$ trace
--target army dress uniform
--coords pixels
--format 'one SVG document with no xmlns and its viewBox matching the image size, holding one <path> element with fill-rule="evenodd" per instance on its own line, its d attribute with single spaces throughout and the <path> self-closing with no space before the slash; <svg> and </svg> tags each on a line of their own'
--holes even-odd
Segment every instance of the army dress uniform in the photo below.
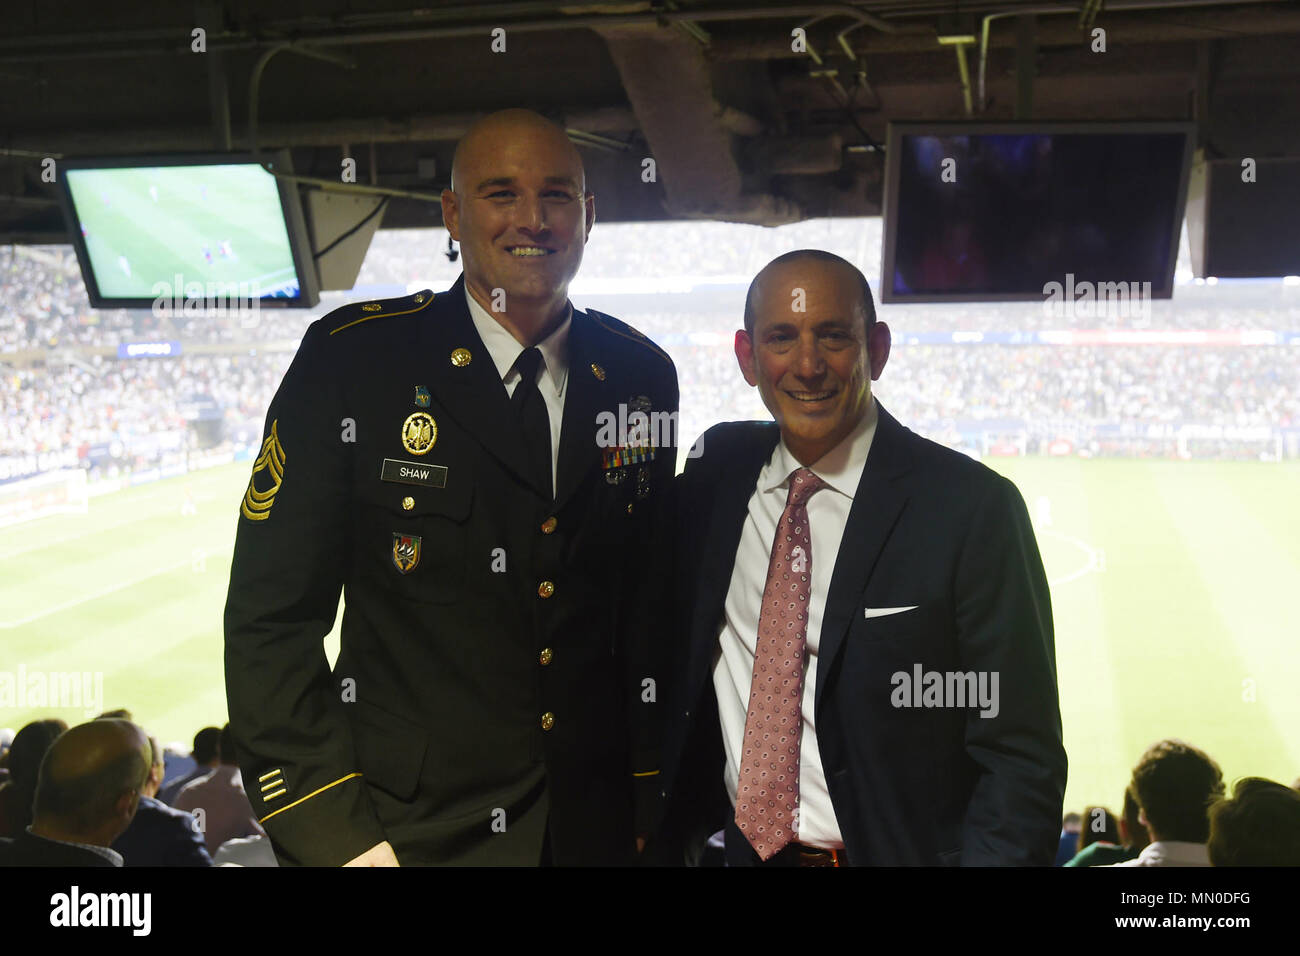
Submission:
<svg viewBox="0 0 1300 956">
<path fill-rule="evenodd" d="M 676 425 L 677 375 L 669 357 L 637 331 L 601 313 L 573 310 L 567 338 L 568 372 L 553 496 L 530 467 L 519 417 L 470 317 L 462 275 L 449 291 L 342 307 L 311 325 L 268 410 L 263 441 L 241 508 L 225 616 L 225 665 L 230 719 L 249 798 L 283 865 L 340 865 L 387 839 L 402 864 L 537 864 L 549 835 L 549 856 L 559 865 L 624 863 L 653 812 L 664 635 L 657 632 L 669 539 L 674 447 L 647 447 L 644 434 L 620 427 L 630 410 Z M 340 654 L 331 672 L 321 644 L 334 622 L 341 590 L 344 598 Z"/>
</svg>

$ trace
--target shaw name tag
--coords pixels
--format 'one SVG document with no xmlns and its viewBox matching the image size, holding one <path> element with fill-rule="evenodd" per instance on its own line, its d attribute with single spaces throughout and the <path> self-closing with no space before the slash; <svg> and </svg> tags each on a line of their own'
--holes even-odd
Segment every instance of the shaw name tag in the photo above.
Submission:
<svg viewBox="0 0 1300 956">
<path fill-rule="evenodd" d="M 381 471 L 381 480 L 401 483 L 412 484 L 436 488 L 445 488 L 448 470 L 447 466 L 427 464 L 384 458 Z"/>
</svg>

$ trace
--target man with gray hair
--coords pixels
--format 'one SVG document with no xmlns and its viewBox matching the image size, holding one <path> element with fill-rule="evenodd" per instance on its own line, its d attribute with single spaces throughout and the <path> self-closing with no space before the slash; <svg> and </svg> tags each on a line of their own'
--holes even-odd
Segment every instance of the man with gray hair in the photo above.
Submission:
<svg viewBox="0 0 1300 956">
<path fill-rule="evenodd" d="M 141 795 L 137 812 L 130 825 L 111 847 L 123 856 L 125 866 L 211 866 L 212 861 L 194 814 L 170 807 L 157 798 L 164 771 L 163 748 L 152 734 L 148 738 L 152 752 L 152 764 Z"/>
<path fill-rule="evenodd" d="M 53 743 L 40 766 L 31 825 L 14 840 L 0 840 L 0 866 L 123 866 L 122 856 L 109 847 L 132 821 L 151 769 L 150 743 L 142 730 L 127 720 L 101 718 L 69 729 Z"/>
</svg>

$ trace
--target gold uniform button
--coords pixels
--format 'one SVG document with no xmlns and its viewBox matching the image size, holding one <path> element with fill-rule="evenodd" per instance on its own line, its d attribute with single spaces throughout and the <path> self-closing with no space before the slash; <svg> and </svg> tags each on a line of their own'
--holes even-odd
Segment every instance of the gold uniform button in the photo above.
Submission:
<svg viewBox="0 0 1300 956">
<path fill-rule="evenodd" d="M 464 367 L 470 364 L 472 357 L 470 351 L 464 348 L 457 348 L 452 351 L 450 358 L 451 363 L 456 367 Z"/>
<path fill-rule="evenodd" d="M 593 362 L 590 367 L 593 374 L 599 381 L 604 381 L 606 378 L 606 373 L 602 366 Z"/>
<path fill-rule="evenodd" d="M 551 597 L 553 595 L 555 588 L 553 582 L 547 580 L 540 583 L 537 594 L 544 599 Z"/>
<path fill-rule="evenodd" d="M 541 666 L 546 666 L 550 664 L 553 658 L 553 651 L 549 648 L 544 648 L 539 655 L 539 662 Z"/>
<path fill-rule="evenodd" d="M 413 509 L 416 504 L 412 496 L 405 496 L 402 501 L 402 510 L 409 511 Z"/>
<path fill-rule="evenodd" d="M 542 533 L 548 535 L 553 533 L 557 526 L 557 519 L 553 516 L 549 517 L 542 523 L 541 528 Z"/>
<path fill-rule="evenodd" d="M 543 730 L 548 731 L 552 728 L 555 720 L 553 713 L 547 712 L 541 716 L 541 726 Z"/>
<path fill-rule="evenodd" d="M 631 515 L 633 512 L 633 503 L 629 503 L 626 508 L 627 514 Z"/>
</svg>

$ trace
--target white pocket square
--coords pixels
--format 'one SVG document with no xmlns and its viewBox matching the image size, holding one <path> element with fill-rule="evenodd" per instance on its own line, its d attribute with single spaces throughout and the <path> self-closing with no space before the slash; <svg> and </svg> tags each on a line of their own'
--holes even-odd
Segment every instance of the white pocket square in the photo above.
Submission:
<svg viewBox="0 0 1300 956">
<path fill-rule="evenodd" d="M 916 609 L 917 605 L 912 606 L 869 608 L 864 608 L 864 615 L 867 619 L 892 615 Z"/>
</svg>

